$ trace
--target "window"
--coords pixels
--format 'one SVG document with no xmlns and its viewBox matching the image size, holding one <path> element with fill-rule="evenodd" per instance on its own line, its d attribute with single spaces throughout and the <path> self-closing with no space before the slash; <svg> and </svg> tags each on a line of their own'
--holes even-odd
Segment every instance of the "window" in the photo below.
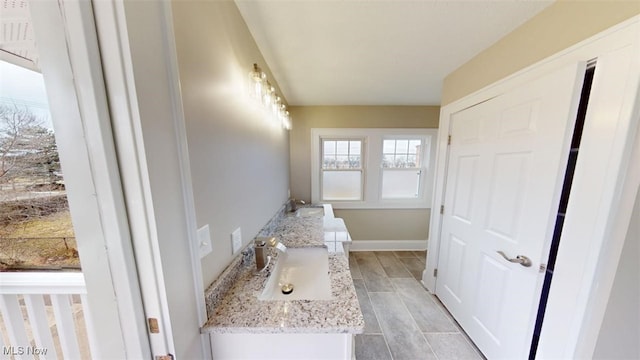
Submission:
<svg viewBox="0 0 640 360">
<path fill-rule="evenodd" d="M 422 174 L 421 163 L 421 155 L 423 148 L 423 139 L 383 139 L 383 145 L 381 179 L 381 199 L 405 199 L 418 198 L 420 193 L 420 179 Z"/>
<path fill-rule="evenodd" d="M 434 151 L 437 129 L 379 129 L 363 128 L 361 129 L 312 129 L 312 201 L 320 203 L 332 203 L 335 208 L 426 208 L 430 207 L 434 162 L 431 155 Z"/>
<path fill-rule="evenodd" d="M 363 177 L 362 156 L 362 140 L 354 139 L 331 140 L 327 139 L 322 139 L 322 198 L 324 201 L 341 200 L 362 200 L 362 181 Z"/>
</svg>

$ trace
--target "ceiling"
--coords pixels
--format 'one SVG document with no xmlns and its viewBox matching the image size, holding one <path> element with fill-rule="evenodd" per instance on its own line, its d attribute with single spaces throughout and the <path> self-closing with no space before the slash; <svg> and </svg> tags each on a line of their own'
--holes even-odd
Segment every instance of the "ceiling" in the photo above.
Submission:
<svg viewBox="0 0 640 360">
<path fill-rule="evenodd" d="M 35 43 L 27 0 L 0 0 L 0 60 L 4 60 L 33 70 L 37 70 L 39 57 Z"/>
<path fill-rule="evenodd" d="M 289 105 L 440 105 L 442 83 L 446 75 L 551 4 L 553 0 L 438 0 L 235 0 L 242 15 Z M 0 59 L 37 70 L 39 57 L 34 41 L 27 0 L 0 0 Z"/>
<path fill-rule="evenodd" d="M 443 78 L 552 3 L 551 1 L 418 0 L 236 0 L 237 5 L 289 105 L 440 105 Z"/>
</svg>

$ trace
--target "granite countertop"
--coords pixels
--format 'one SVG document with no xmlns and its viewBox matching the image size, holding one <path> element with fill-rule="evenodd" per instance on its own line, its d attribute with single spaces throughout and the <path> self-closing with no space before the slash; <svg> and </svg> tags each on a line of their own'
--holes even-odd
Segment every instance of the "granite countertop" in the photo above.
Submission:
<svg viewBox="0 0 640 360">
<path fill-rule="evenodd" d="M 219 293 L 218 298 L 207 296 L 209 318 L 200 331 L 205 333 L 363 333 L 364 321 L 349 269 L 348 260 L 340 246 L 329 246 L 329 270 L 332 300 L 258 300 L 260 295 L 277 260 L 277 251 L 269 251 L 273 258 L 267 268 L 260 272 L 255 270 L 255 260 L 249 261 L 249 256 L 245 254 L 244 261 L 236 260 L 223 273 L 220 280 L 216 282 L 208 289 L 206 293 Z M 269 236 L 274 236 L 288 248 L 325 246 L 325 234 L 322 216 L 298 217 L 291 214 L 281 214 L 273 231 Z M 209 304 L 210 298 L 214 298 L 215 304 Z"/>
</svg>

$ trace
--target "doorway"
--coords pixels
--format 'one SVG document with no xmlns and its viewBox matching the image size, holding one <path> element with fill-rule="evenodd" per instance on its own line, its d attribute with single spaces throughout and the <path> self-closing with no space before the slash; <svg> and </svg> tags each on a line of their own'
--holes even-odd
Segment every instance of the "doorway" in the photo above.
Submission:
<svg viewBox="0 0 640 360">
<path fill-rule="evenodd" d="M 475 94 L 442 108 L 441 127 L 446 128 L 456 121 L 454 115 L 487 99 L 497 98 L 513 89 L 535 81 L 556 70 L 579 62 L 597 59 L 599 71 L 595 74 L 580 149 L 580 157 L 577 162 L 560 245 L 554 270 L 554 280 L 550 287 L 544 323 L 541 329 L 537 357 L 564 358 L 591 357 L 609 291 L 602 291 L 604 283 L 611 286 L 624 236 L 619 235 L 628 225 L 631 209 L 626 198 L 619 196 L 627 189 L 625 181 L 634 177 L 627 172 L 629 165 L 629 155 L 635 141 L 635 130 L 638 125 L 636 100 L 638 94 L 639 64 L 637 37 L 638 17 L 617 26 L 507 78 Z M 423 274 L 423 282 L 428 289 L 439 292 L 441 271 L 435 271 L 442 263 L 440 233 L 444 233 L 445 218 L 438 214 L 432 214 L 427 269 Z M 435 198 L 436 204 L 445 204 L 445 198 L 455 185 L 446 180 L 447 132 L 440 134 Z M 501 251 L 516 263 L 505 263 L 524 269 L 516 255 L 523 255 L 533 259 L 526 253 L 513 253 L 497 248 L 492 250 L 500 261 L 507 261 L 495 251 Z M 526 314 L 533 320 L 526 324 L 527 330 L 532 332 L 536 316 L 535 312 Z M 554 223 L 557 208 L 548 211 L 549 223 Z M 537 260 L 548 258 L 548 249 L 539 252 Z M 553 228 L 547 227 L 546 239 L 550 239 Z M 524 346 L 522 357 L 528 356 L 528 346 Z M 539 290 L 542 286 L 542 278 L 535 283 Z M 532 267 L 545 262 L 532 261 Z M 562 180 L 557 180 L 558 190 Z"/>
<path fill-rule="evenodd" d="M 535 319 L 543 274 L 539 270 L 546 261 L 543 257 L 553 229 L 555 216 L 550 216 L 560 200 L 561 181 L 568 157 L 570 141 L 584 72 L 584 63 L 563 68 L 487 101 L 454 114 L 451 123 L 451 144 L 449 150 L 448 188 L 445 197 L 438 280 L 436 294 L 487 357 L 523 358 L 527 356 Z"/>
</svg>

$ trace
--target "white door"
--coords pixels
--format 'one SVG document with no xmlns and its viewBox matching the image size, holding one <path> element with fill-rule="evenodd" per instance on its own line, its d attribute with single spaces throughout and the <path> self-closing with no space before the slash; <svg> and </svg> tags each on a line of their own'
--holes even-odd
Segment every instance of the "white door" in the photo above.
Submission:
<svg viewBox="0 0 640 360">
<path fill-rule="evenodd" d="M 539 268 L 545 262 L 553 230 L 585 68 L 581 64 L 559 70 L 499 96 L 451 115 L 451 140 L 438 270 L 436 293 L 487 358 L 526 358 L 529 352 L 544 273 Z M 532 262 L 529 266 L 507 261 L 498 251 L 513 260 L 518 256 L 525 256 Z"/>
</svg>

